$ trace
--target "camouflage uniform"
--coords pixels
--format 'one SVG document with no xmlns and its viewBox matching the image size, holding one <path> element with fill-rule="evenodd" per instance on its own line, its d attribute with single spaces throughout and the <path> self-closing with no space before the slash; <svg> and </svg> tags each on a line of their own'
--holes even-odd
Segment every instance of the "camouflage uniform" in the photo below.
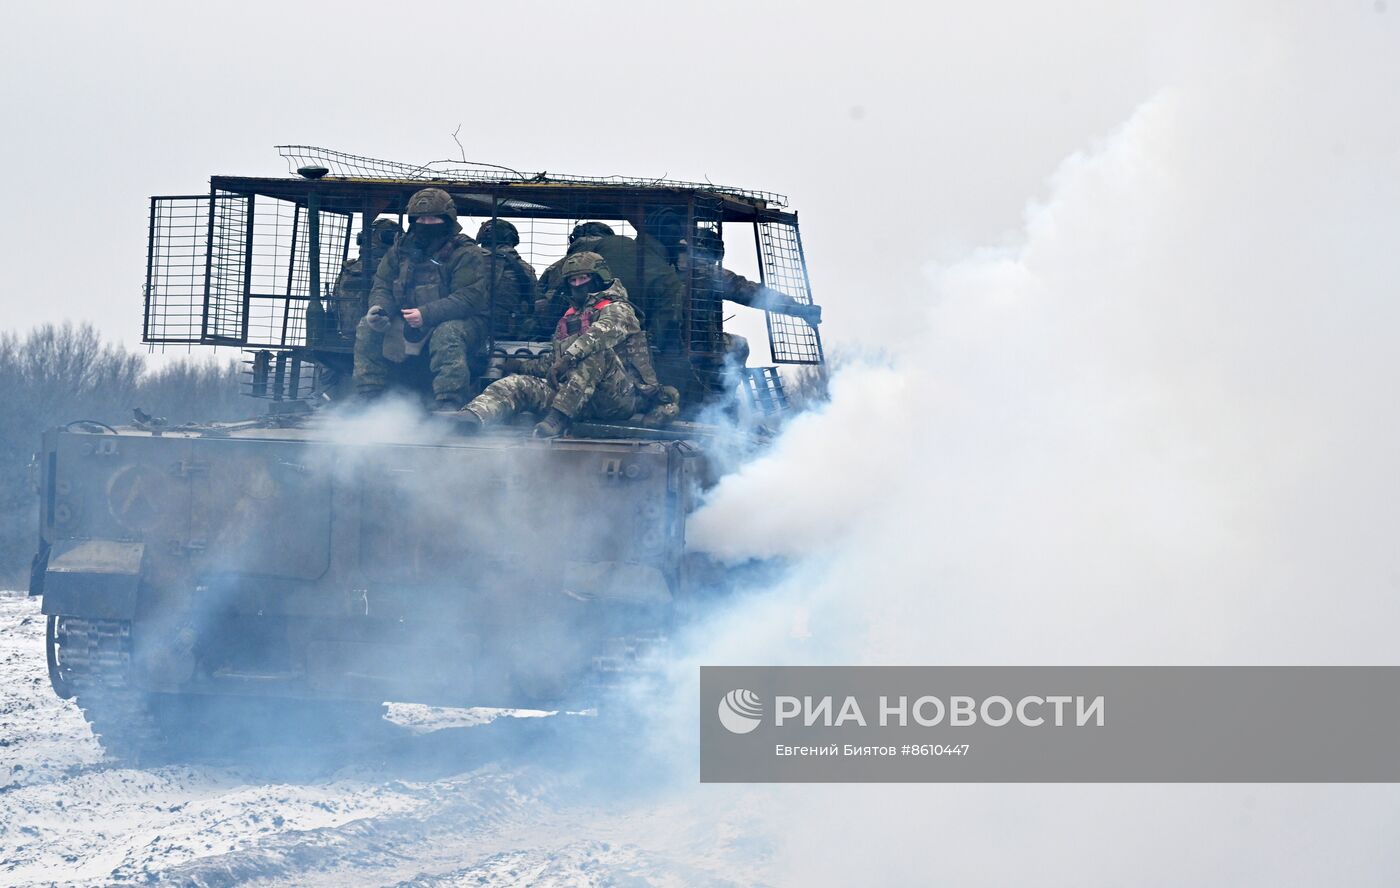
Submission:
<svg viewBox="0 0 1400 888">
<path fill-rule="evenodd" d="M 357 236 L 357 242 L 360 252 L 355 258 L 345 261 L 335 283 L 333 292 L 337 328 L 342 335 L 354 337 L 357 324 L 368 309 L 368 299 L 371 286 L 370 276 L 365 272 L 363 259 L 366 245 L 366 233 L 363 229 Z M 397 222 L 386 218 L 381 218 L 374 221 L 370 230 L 376 237 L 373 253 L 381 258 L 403 233 Z"/>
<path fill-rule="evenodd" d="M 569 256 L 585 250 L 603 256 L 612 272 L 630 294 L 635 309 L 651 344 L 666 350 L 674 350 L 680 348 L 682 311 L 683 285 L 673 268 L 666 249 L 655 239 L 644 234 L 639 238 L 617 235 L 578 237 L 569 247 Z M 541 279 L 542 295 L 551 299 L 549 316 L 556 317 L 563 309 L 562 298 L 554 297 L 559 284 L 557 264 L 549 268 Z"/>
<path fill-rule="evenodd" d="M 602 236 L 614 234 L 612 228 L 604 223 L 591 221 L 576 224 L 569 236 L 565 255 L 551 264 L 540 274 L 537 285 L 534 313 L 534 338 L 543 338 L 552 334 L 556 321 L 569 306 L 560 289 L 563 282 L 561 269 L 577 242 L 582 238 L 588 238 L 590 243 L 596 243 Z"/>
<path fill-rule="evenodd" d="M 430 188 L 416 193 L 408 203 L 408 216 L 440 215 L 449 229 L 445 238 L 431 239 L 427 226 L 415 226 L 390 249 L 378 266 L 369 301 L 369 311 L 356 330 L 354 381 L 362 394 L 373 394 L 385 388 L 394 364 L 401 364 L 422 350 L 425 338 L 434 395 L 441 404 L 458 406 L 469 392 L 471 377 L 468 360 L 479 351 L 486 338 L 489 309 L 489 255 L 460 230 L 452 198 L 440 189 Z M 422 316 L 422 327 L 414 329 L 403 321 L 401 309 L 418 308 Z M 370 319 L 378 311 L 387 317 L 387 329 L 375 330 Z"/>
<path fill-rule="evenodd" d="M 518 232 L 513 224 L 500 218 L 484 221 L 478 231 L 476 240 L 492 257 L 493 275 L 496 281 L 493 299 L 493 333 L 497 338 L 514 339 L 528 339 L 534 334 L 534 301 L 538 285 L 537 275 L 533 267 L 522 258 L 516 249 L 520 241 Z"/>
<path fill-rule="evenodd" d="M 558 317 L 569 307 L 564 293 L 566 289 L 562 269 L 574 256 L 597 253 L 603 260 L 612 278 L 618 280 L 631 298 L 626 282 L 627 276 L 618 274 L 612 260 L 593 248 L 601 247 L 635 266 L 637 259 L 636 240 L 623 236 L 590 234 L 589 226 L 607 227 L 599 223 L 584 223 L 575 229 L 568 252 L 564 258 L 550 266 L 540 280 L 542 286 L 552 280 L 555 284 L 551 290 L 541 292 L 550 299 L 543 310 L 552 312 L 552 317 Z M 650 419 L 653 425 L 665 424 L 679 415 L 679 393 L 675 387 L 662 384 L 653 366 L 651 346 L 656 341 L 655 334 L 641 329 L 616 346 L 616 351 L 631 375 L 635 387 L 645 406 L 662 408 Z M 644 249 L 643 271 L 650 272 L 662 267 L 666 275 L 654 275 L 662 284 L 665 299 L 675 299 L 675 324 L 679 326 L 680 281 L 668 265 L 658 265 L 659 259 L 654 251 L 662 248 L 648 245 Z M 634 306 L 633 310 L 641 324 L 645 325 L 648 315 Z M 673 281 L 675 290 L 674 295 L 669 290 Z M 537 306 L 537 318 L 543 312 Z"/>
<path fill-rule="evenodd" d="M 496 423 L 523 412 L 542 413 L 552 408 L 571 420 L 587 418 L 603 420 L 628 420 L 640 404 L 635 386 L 616 349 L 623 342 L 640 331 L 639 321 L 627 300 L 627 292 L 620 282 L 612 279 L 610 286 L 591 294 L 580 310 L 571 306 L 556 325 L 552 356 L 524 364 L 523 371 L 492 383 L 465 407 L 486 425 Z M 601 257 L 585 253 L 581 257 L 591 257 L 601 265 Z"/>
</svg>

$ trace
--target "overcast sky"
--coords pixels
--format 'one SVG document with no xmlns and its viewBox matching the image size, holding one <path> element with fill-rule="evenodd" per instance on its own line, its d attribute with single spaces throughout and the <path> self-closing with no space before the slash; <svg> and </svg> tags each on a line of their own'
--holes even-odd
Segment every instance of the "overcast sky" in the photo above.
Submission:
<svg viewBox="0 0 1400 888">
<path fill-rule="evenodd" d="M 800 215 L 816 298 L 827 306 L 825 340 L 877 359 L 848 361 L 827 411 L 801 418 L 768 456 L 726 480 L 694 525 L 694 541 L 733 557 L 784 554 L 800 565 L 789 588 L 712 637 L 702 662 L 1063 663 L 1393 663 L 1400 610 L 1400 419 L 1393 387 L 1400 376 L 1400 9 L 1372 0 L 1334 3 L 562 4 L 83 4 L 7 6 L 3 42 L 6 185 L 4 327 L 87 317 L 127 344 L 138 343 L 148 195 L 204 191 L 209 174 L 284 175 L 274 144 L 303 143 L 415 163 L 454 155 L 457 124 L 469 158 L 527 170 L 703 179 L 789 194 Z M 1082 787 L 796 789 L 779 797 L 797 856 L 813 878 L 859 883 L 869 855 L 884 855 L 892 885 L 927 881 L 926 850 L 957 884 L 1017 884 L 1040 863 L 1052 870 L 1040 884 L 1395 884 L 1395 787 Z M 788 650 L 786 596 L 810 609 L 811 639 Z"/>
<path fill-rule="evenodd" d="M 459 123 L 468 157 L 520 169 L 701 179 L 787 193 L 801 215 L 816 297 L 829 305 L 828 335 L 874 333 L 854 317 L 877 290 L 919 287 L 921 265 L 1005 237 L 1060 160 L 1110 131 L 1161 84 L 1174 60 L 1158 58 L 1159 17 L 1095 4 L 912 4 L 708 3 L 692 7 L 650 3 L 214 3 L 6 4 L 0 50 L 8 137 L 1 146 L 11 208 L 2 221 L 10 282 L 2 297 L 9 329 L 52 318 L 88 318 L 125 343 L 138 342 L 148 196 L 204 191 L 210 174 L 281 175 L 287 170 L 272 146 L 296 142 L 414 163 L 456 155 L 451 135 Z"/>
</svg>

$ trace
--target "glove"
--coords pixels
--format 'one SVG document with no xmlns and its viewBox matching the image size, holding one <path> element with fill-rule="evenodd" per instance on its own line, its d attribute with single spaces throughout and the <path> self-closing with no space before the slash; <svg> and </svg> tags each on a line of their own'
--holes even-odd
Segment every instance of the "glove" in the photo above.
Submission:
<svg viewBox="0 0 1400 888">
<path fill-rule="evenodd" d="M 386 332 L 390 326 L 390 318 L 385 308 L 381 306 L 373 306 L 368 311 L 365 317 L 365 321 L 368 327 L 374 331 L 380 333 Z"/>
<path fill-rule="evenodd" d="M 547 378 L 552 385 L 557 386 L 561 385 L 563 381 L 579 362 L 578 358 L 566 350 L 557 355 L 548 372 Z"/>
<path fill-rule="evenodd" d="M 822 318 L 822 311 L 821 306 L 813 304 L 809 305 L 805 304 L 798 306 L 799 310 L 796 314 L 810 325 L 814 327 L 818 326 L 821 322 Z"/>
</svg>

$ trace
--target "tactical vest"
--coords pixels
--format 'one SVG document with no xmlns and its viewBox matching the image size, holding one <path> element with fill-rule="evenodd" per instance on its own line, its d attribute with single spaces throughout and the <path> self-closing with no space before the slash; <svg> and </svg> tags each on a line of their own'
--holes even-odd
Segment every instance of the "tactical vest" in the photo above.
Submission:
<svg viewBox="0 0 1400 888">
<path fill-rule="evenodd" d="M 640 331 L 623 340 L 615 349 L 641 396 L 648 399 L 655 397 L 662 388 L 653 367 L 646 332 Z M 602 299 L 580 311 L 572 307 L 568 308 L 557 324 L 554 337 L 557 344 L 555 348 L 556 354 L 561 353 L 571 343 L 572 339 L 586 332 L 605 307 L 611 304 L 612 300 Z"/>
<path fill-rule="evenodd" d="M 367 310 L 368 306 L 368 297 L 371 286 L 371 276 L 364 271 L 362 259 L 357 258 L 344 263 L 334 291 L 338 328 L 343 335 L 353 337 L 356 326 Z"/>
<path fill-rule="evenodd" d="M 448 238 L 431 256 L 406 247 L 406 242 L 399 243 L 398 268 L 393 284 L 393 295 L 398 308 L 419 308 L 447 297 L 451 292 L 452 260 L 458 251 L 474 244 L 472 240 L 459 232 Z M 398 315 L 391 315 L 389 331 L 385 334 L 382 352 L 385 358 L 396 363 L 421 353 L 432 330 L 427 322 L 417 328 L 409 326 Z"/>
<path fill-rule="evenodd" d="M 513 248 L 499 248 L 493 255 L 497 263 L 503 263 L 503 273 L 516 290 L 514 297 L 521 302 L 531 302 L 534 296 L 534 292 L 537 282 L 525 262 Z"/>
<path fill-rule="evenodd" d="M 457 250 L 469 244 L 470 240 L 462 234 L 452 236 L 431 256 L 409 249 L 401 249 L 398 257 L 399 267 L 393 286 L 395 300 L 401 308 L 416 308 L 444 298 L 451 292 L 452 257 Z"/>
<path fill-rule="evenodd" d="M 532 332 L 535 291 L 537 283 L 532 270 L 512 247 L 501 246 L 489 252 L 493 283 L 492 292 L 492 335 L 497 338 L 516 339 L 529 338 Z"/>
<path fill-rule="evenodd" d="M 554 339 L 558 341 L 563 341 L 586 332 L 604 308 L 610 304 L 612 300 L 604 299 L 586 307 L 581 313 L 571 306 L 564 314 L 557 324 Z"/>
</svg>

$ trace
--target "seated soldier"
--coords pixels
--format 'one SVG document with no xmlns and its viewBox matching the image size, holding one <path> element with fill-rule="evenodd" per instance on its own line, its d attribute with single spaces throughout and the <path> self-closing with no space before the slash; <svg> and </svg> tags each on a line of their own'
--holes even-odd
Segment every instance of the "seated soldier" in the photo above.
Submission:
<svg viewBox="0 0 1400 888">
<path fill-rule="evenodd" d="M 584 222 L 574 228 L 566 256 L 587 250 L 601 255 L 629 294 L 629 300 L 648 335 L 649 345 L 674 353 L 681 348 L 683 284 L 673 269 L 670 256 L 661 241 L 644 232 L 635 237 L 614 234 L 609 226 L 599 222 Z M 536 315 L 546 321 L 556 317 L 566 306 L 558 293 L 560 260 L 545 271 L 541 279 L 541 302 L 537 302 Z"/>
<path fill-rule="evenodd" d="M 522 258 L 516 248 L 520 242 L 518 230 L 510 221 L 499 218 L 485 220 L 480 226 L 476 236 L 477 243 L 492 255 L 496 269 L 493 302 L 493 333 L 496 338 L 513 339 L 527 339 L 533 335 L 533 319 L 534 303 L 538 281 L 534 268 Z"/>
<path fill-rule="evenodd" d="M 339 397 L 345 386 L 350 366 L 339 353 L 346 339 L 354 339 L 358 321 L 366 313 L 373 268 L 366 268 L 366 256 L 376 263 L 403 232 L 398 222 L 388 218 L 376 218 L 368 230 L 362 229 L 355 235 L 359 253 L 355 258 L 345 260 L 335 282 L 329 309 L 324 308 L 318 299 L 309 300 L 306 319 L 306 341 L 308 346 L 319 350 L 312 356 L 318 365 L 317 389 L 328 397 Z"/>
<path fill-rule="evenodd" d="M 520 365 L 522 371 L 494 382 L 462 409 L 465 430 L 501 422 L 521 412 L 547 413 L 534 428 L 535 437 L 558 437 L 577 419 L 629 420 L 640 403 L 633 381 L 615 349 L 641 328 L 620 282 L 614 279 L 604 258 L 595 253 L 581 252 L 567 257 L 560 270 L 569 307 L 556 324 L 552 355 Z"/>
<path fill-rule="evenodd" d="M 666 425 L 680 414 L 680 394 L 675 385 L 666 384 L 659 378 L 652 359 L 652 345 L 677 352 L 681 347 L 680 339 L 682 286 L 661 244 L 646 235 L 636 238 L 616 234 L 605 222 L 589 221 L 577 224 L 570 235 L 567 255 L 549 267 L 540 278 L 540 298 L 536 303 L 536 319 L 539 324 L 550 323 L 568 308 L 561 272 L 568 257 L 586 251 L 600 255 L 614 277 L 628 294 L 628 301 L 642 328 L 640 332 L 627 338 L 617 350 L 631 376 L 646 412 L 644 424 L 655 427 Z"/>
<path fill-rule="evenodd" d="M 389 218 L 376 218 L 369 230 L 361 229 L 355 238 L 360 253 L 354 258 L 345 261 L 334 285 L 334 298 L 337 326 L 340 334 L 349 338 L 355 335 L 356 326 L 368 309 L 368 299 L 373 276 L 374 268 L 365 268 L 364 259 L 371 234 L 373 238 L 372 256 L 376 266 L 390 248 L 404 232 L 398 222 Z"/>
<path fill-rule="evenodd" d="M 488 337 L 489 305 L 489 255 L 461 230 L 453 197 L 440 188 L 424 188 L 408 200 L 409 231 L 390 248 L 376 270 L 367 313 L 356 329 L 353 378 L 362 397 L 373 398 L 383 391 L 393 375 L 411 362 L 421 366 L 421 355 L 426 349 L 434 396 L 440 409 L 459 409 L 472 387 L 468 359 L 477 353 Z"/>
</svg>

